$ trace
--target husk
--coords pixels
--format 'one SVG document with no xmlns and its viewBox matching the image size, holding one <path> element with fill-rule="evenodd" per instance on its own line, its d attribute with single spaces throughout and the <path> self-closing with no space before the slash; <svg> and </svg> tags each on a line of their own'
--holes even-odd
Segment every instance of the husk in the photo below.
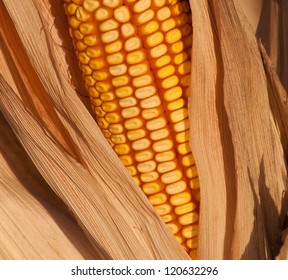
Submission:
<svg viewBox="0 0 288 280">
<path fill-rule="evenodd" d="M 13 259 L 190 259 L 171 234 L 139 188 L 135 184 L 102 135 L 90 113 L 89 101 L 69 37 L 65 14 L 61 2 L 57 0 L 3 0 L 0 4 L 0 95 L 1 124 L 0 155 L 0 258 Z M 193 16 L 193 42 L 191 94 L 189 104 L 189 115 L 191 130 L 191 146 L 196 160 L 201 186 L 201 200 L 199 246 L 198 257 L 202 259 L 256 259 L 287 258 L 287 240 L 280 252 L 281 236 L 287 211 L 287 109 L 285 85 L 285 69 L 275 57 L 286 58 L 287 46 L 279 38 L 277 50 L 269 53 L 272 63 L 263 48 L 259 48 L 248 18 L 256 31 L 260 4 L 252 14 L 238 1 L 226 1 L 190 0 Z M 261 28 L 265 48 L 272 39 L 266 33 L 263 18 L 267 8 L 263 5 L 258 30 Z M 277 25 L 276 29 L 282 34 L 283 25 Z M 281 22 L 286 21 L 282 14 Z M 246 18 L 240 7 L 246 12 Z"/>
</svg>

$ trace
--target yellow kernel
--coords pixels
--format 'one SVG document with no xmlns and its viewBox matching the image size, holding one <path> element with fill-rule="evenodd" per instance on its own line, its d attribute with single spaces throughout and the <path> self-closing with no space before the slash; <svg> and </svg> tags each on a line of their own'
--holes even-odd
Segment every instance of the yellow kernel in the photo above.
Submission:
<svg viewBox="0 0 288 280">
<path fill-rule="evenodd" d="M 174 208 L 174 212 L 178 215 L 183 215 L 192 211 L 196 209 L 196 203 L 192 202 L 188 202 L 188 203 L 183 204 Z"/>
<path fill-rule="evenodd" d="M 190 188 L 193 189 L 199 189 L 200 187 L 199 178 L 195 178 L 191 180 L 190 179 L 189 185 L 190 183 Z"/>
<path fill-rule="evenodd" d="M 114 93 L 112 92 L 103 92 L 105 93 L 101 93 L 100 97 L 102 101 L 111 101 L 115 99 L 116 97 Z"/>
<path fill-rule="evenodd" d="M 172 65 L 168 65 L 166 66 L 165 66 L 157 71 L 157 76 L 159 79 L 163 79 L 168 77 L 175 73 L 175 67 Z"/>
<path fill-rule="evenodd" d="M 192 166 L 186 169 L 186 176 L 190 179 L 191 179 L 198 176 L 196 165 Z"/>
<path fill-rule="evenodd" d="M 174 220 L 176 216 L 173 212 L 170 213 L 166 215 L 162 216 L 161 215 L 162 220 L 166 223 L 168 223 Z"/>
<path fill-rule="evenodd" d="M 169 52 L 174 54 L 178 54 L 182 52 L 183 52 L 183 51 L 185 47 L 183 41 L 179 41 L 175 43 L 173 43 L 173 44 L 169 46 Z"/>
<path fill-rule="evenodd" d="M 171 61 L 171 57 L 168 55 L 164 55 L 156 59 L 150 61 L 151 65 L 153 65 L 154 68 L 160 68 L 170 63 Z"/>
<path fill-rule="evenodd" d="M 182 86 L 186 87 L 190 86 L 191 79 L 191 75 L 189 74 L 187 75 L 180 79 L 182 80 L 180 82 Z"/>
<path fill-rule="evenodd" d="M 150 55 L 152 58 L 156 58 L 160 57 L 165 54 L 166 54 L 167 50 L 167 46 L 165 44 L 161 44 L 159 45 L 158 45 L 154 47 L 150 50 Z"/>
<path fill-rule="evenodd" d="M 73 15 L 71 18 L 70 16 L 68 20 L 69 22 L 69 26 L 74 29 L 77 29 L 79 26 L 81 22 L 77 20 Z"/>
<path fill-rule="evenodd" d="M 93 110 L 94 114 L 95 113 L 97 117 L 104 117 L 106 113 L 107 112 L 103 111 L 100 107 L 97 107 L 93 108 Z"/>
<path fill-rule="evenodd" d="M 187 108 L 181 108 L 171 112 L 170 114 L 170 118 L 171 122 L 176 123 L 185 119 L 188 118 L 188 112 Z"/>
<path fill-rule="evenodd" d="M 140 113 L 140 109 L 137 107 L 130 107 L 128 108 L 122 109 L 121 114 L 125 119 L 130 118 L 137 117 Z"/>
<path fill-rule="evenodd" d="M 136 50 L 138 51 L 134 51 L 127 54 L 126 59 L 127 63 L 130 64 L 135 64 L 140 63 L 144 60 L 145 56 L 145 52 L 142 50 Z"/>
<path fill-rule="evenodd" d="M 140 38 L 135 36 L 133 37 L 132 37 L 125 41 L 125 43 L 124 47 L 127 52 L 135 51 L 136 50 L 142 47 L 142 42 Z"/>
<path fill-rule="evenodd" d="M 183 51 L 185 52 L 177 53 L 179 54 L 175 55 L 173 61 L 174 59 L 174 63 L 178 65 L 184 62 L 188 59 L 188 55 L 187 52 Z"/>
<path fill-rule="evenodd" d="M 175 20 L 172 18 L 170 18 L 166 20 L 161 23 L 161 30 L 164 32 L 166 32 L 174 28 L 175 28 L 176 24 Z"/>
<path fill-rule="evenodd" d="M 85 35 L 88 35 L 95 32 L 96 30 L 96 24 L 92 22 L 88 22 L 90 23 L 84 23 L 80 24 L 80 32 Z"/>
<path fill-rule="evenodd" d="M 180 40 L 182 36 L 181 31 L 177 28 L 175 28 L 171 30 L 166 33 L 165 38 L 165 39 L 168 44 L 172 44 Z"/>
<path fill-rule="evenodd" d="M 175 124 L 174 124 L 173 128 L 175 132 L 181 132 L 186 130 L 189 129 L 189 120 L 187 119 L 184 120 L 179 122 Z"/>
<path fill-rule="evenodd" d="M 153 81 L 153 78 L 151 74 L 144 74 L 146 75 L 142 75 L 134 78 L 132 81 L 133 86 L 139 88 L 139 87 L 143 87 L 149 85 L 151 85 Z"/>
<path fill-rule="evenodd" d="M 170 139 L 163 139 L 165 140 L 160 140 L 156 142 L 154 142 L 152 147 L 155 152 L 158 153 L 164 152 L 170 150 L 173 146 L 173 141 Z"/>
<path fill-rule="evenodd" d="M 131 76 L 133 76 L 133 77 L 142 75 L 148 72 L 149 70 L 149 65 L 146 63 L 142 63 L 138 64 L 130 66 L 128 71 Z"/>
<path fill-rule="evenodd" d="M 171 196 L 170 198 L 170 202 L 173 206 L 177 206 L 185 204 L 189 202 L 190 202 L 191 198 L 191 197 L 190 193 L 186 192 L 182 192 Z M 163 176 L 166 174 L 162 175 Z"/>
<path fill-rule="evenodd" d="M 94 70 L 100 70 L 106 66 L 106 63 L 104 58 L 93 58 L 95 59 L 91 59 L 89 62 L 89 66 Z"/>
<path fill-rule="evenodd" d="M 83 5 L 84 8 L 88 11 L 92 13 L 93 12 L 98 8 L 100 4 L 99 1 L 91 0 L 84 0 Z"/>
<path fill-rule="evenodd" d="M 104 129 L 108 128 L 109 124 L 104 118 L 97 118 L 97 122 L 100 128 Z"/>
<path fill-rule="evenodd" d="M 147 24 L 142 25 L 139 31 L 139 33 L 143 36 L 151 34 L 155 32 L 159 29 L 159 23 L 157 21 L 153 20 L 150 21 L 146 23 Z"/>
<path fill-rule="evenodd" d="M 108 64 L 113 65 L 117 65 L 122 63 L 124 59 L 124 56 L 122 52 L 118 52 L 113 54 L 108 55 L 106 59 L 107 59 Z"/>
<path fill-rule="evenodd" d="M 119 7 L 114 10 L 114 18 L 118 21 L 122 23 L 128 22 L 129 21 L 131 16 L 130 15 L 129 9 L 128 9 L 126 5 L 125 7 L 124 5 Z"/>
<path fill-rule="evenodd" d="M 115 144 L 122 144 L 126 143 L 126 138 L 124 134 L 119 134 L 117 135 L 112 135 L 111 137 L 111 141 Z"/>
<path fill-rule="evenodd" d="M 111 88 L 111 84 L 108 82 L 96 82 L 96 90 L 100 92 L 108 92 Z"/>
<path fill-rule="evenodd" d="M 158 179 L 159 176 L 157 172 L 153 171 L 151 172 L 145 173 L 140 175 L 141 181 L 145 183 L 150 182 L 152 182 Z"/>
<path fill-rule="evenodd" d="M 148 9 L 151 5 L 151 0 L 141 0 L 137 1 L 135 5 L 133 7 L 134 12 L 136 13 L 140 13 Z"/>
<path fill-rule="evenodd" d="M 184 75 L 190 73 L 191 69 L 191 62 L 189 61 L 185 61 L 185 62 L 180 65 L 179 65 L 178 69 L 178 73 L 182 75 Z"/>
<path fill-rule="evenodd" d="M 105 116 L 105 120 L 109 123 L 119 123 L 121 120 L 121 116 L 117 113 L 107 113 Z"/>
<path fill-rule="evenodd" d="M 191 226 L 186 226 L 182 231 L 183 236 L 186 238 L 192 238 L 197 236 L 198 234 L 198 225 L 189 225 Z"/>
<path fill-rule="evenodd" d="M 165 5 L 166 1 L 167 0 L 154 0 L 153 3 L 154 6 L 158 8 L 163 7 Z"/>
<path fill-rule="evenodd" d="M 184 10 L 183 2 L 179 2 L 171 6 L 170 7 L 171 13 L 173 16 L 182 14 Z"/>
<path fill-rule="evenodd" d="M 191 152 L 191 150 L 189 142 L 184 142 L 186 143 L 182 143 L 177 146 L 177 151 L 180 153 L 178 154 L 185 155 Z"/>
<path fill-rule="evenodd" d="M 146 126 L 147 129 L 151 131 L 157 130 L 161 128 L 162 128 L 167 125 L 167 122 L 165 118 L 164 117 L 160 117 L 149 121 L 147 121 Z"/>
<path fill-rule="evenodd" d="M 147 195 L 149 195 L 157 193 L 162 189 L 162 183 L 158 182 L 151 182 L 143 184 L 142 188 L 143 192 Z"/>
<path fill-rule="evenodd" d="M 103 43 L 107 44 L 115 41 L 119 38 L 119 34 L 118 30 L 110 30 L 112 31 L 108 31 L 102 34 L 101 38 L 103 42 Z"/>
<path fill-rule="evenodd" d="M 192 249 L 196 249 L 198 246 L 198 238 L 196 237 L 189 239 L 186 240 L 186 244 L 188 248 Z"/>
<path fill-rule="evenodd" d="M 112 76 L 119 76 L 125 74 L 127 71 L 127 66 L 124 64 L 121 64 L 117 65 L 109 67 L 109 71 Z"/>
<path fill-rule="evenodd" d="M 95 97 L 95 98 L 99 97 L 100 93 L 93 87 L 90 87 L 89 90 L 89 96 L 91 97 Z"/>
<path fill-rule="evenodd" d="M 133 150 L 138 151 L 148 149 L 151 144 L 150 140 L 146 138 L 142 138 L 142 139 L 137 140 L 132 143 L 132 146 Z"/>
<path fill-rule="evenodd" d="M 129 86 L 123 86 L 125 87 L 120 87 L 116 89 L 115 90 L 115 94 L 116 94 L 118 98 L 123 98 L 131 96 L 133 93 L 133 89 Z"/>
<path fill-rule="evenodd" d="M 162 112 L 161 108 L 159 107 L 157 108 L 146 109 L 142 110 L 141 114 L 142 118 L 146 120 L 150 120 L 155 118 L 159 116 Z"/>
<path fill-rule="evenodd" d="M 168 103 L 167 108 L 169 111 L 173 111 L 184 107 L 185 105 L 185 100 L 183 98 L 179 98 L 179 99 L 172 101 Z"/>
<path fill-rule="evenodd" d="M 96 10 L 95 15 L 95 19 L 98 21 L 102 21 L 108 19 L 112 17 L 112 10 L 104 7 L 100 7 Z"/>
<path fill-rule="evenodd" d="M 172 101 L 179 99 L 182 95 L 182 88 L 178 86 L 171 88 L 165 91 L 164 95 L 164 99 L 169 102 Z"/>
<path fill-rule="evenodd" d="M 94 35 L 85 36 L 83 40 L 83 41 L 87 46 L 92 47 L 96 45 L 99 45 L 100 44 L 100 40 L 98 35 L 92 34 Z"/>
<path fill-rule="evenodd" d="M 147 98 L 141 101 L 140 104 L 141 108 L 145 109 L 150 108 L 156 107 L 160 105 L 161 105 L 161 101 L 159 96 L 158 95 L 154 95 L 152 96 Z"/>
<path fill-rule="evenodd" d="M 118 28 L 119 24 L 118 22 L 113 19 L 109 19 L 105 20 L 103 23 L 102 22 L 99 26 L 100 31 L 105 32 L 113 30 Z"/>
<path fill-rule="evenodd" d="M 126 74 L 121 76 L 115 77 L 112 79 L 112 83 L 114 87 L 120 87 L 124 86 L 128 84 L 130 80 L 128 75 Z"/>
<path fill-rule="evenodd" d="M 78 20 L 82 22 L 86 22 L 90 20 L 92 16 L 92 14 L 88 11 L 83 8 L 84 7 L 79 7 L 77 10 L 75 15 Z"/>
<path fill-rule="evenodd" d="M 129 130 L 137 129 L 142 127 L 143 125 L 143 121 L 141 119 L 137 118 L 133 118 L 126 120 L 124 123 L 125 128 Z"/>
<path fill-rule="evenodd" d="M 167 161 L 165 162 L 159 163 L 157 169 L 158 172 L 160 173 L 164 173 L 174 170 L 177 166 L 176 161 Z"/>
<path fill-rule="evenodd" d="M 129 153 L 130 152 L 130 148 L 129 145 L 125 144 L 118 144 L 120 145 L 115 145 L 114 148 L 115 152 L 119 155 L 125 155 Z"/>
<path fill-rule="evenodd" d="M 131 155 L 123 155 L 119 157 L 119 158 L 123 164 L 125 166 L 129 166 L 133 164 L 134 163 L 133 159 Z"/>
<path fill-rule="evenodd" d="M 117 100 L 116 102 L 111 101 L 113 102 L 103 102 L 102 105 L 102 109 L 106 112 L 112 112 L 116 111 L 119 107 Z"/>
<path fill-rule="evenodd" d="M 169 204 L 165 203 L 166 204 L 159 205 L 154 207 L 154 208 L 156 211 L 160 216 L 165 215 L 171 212 L 172 208 Z"/>
<path fill-rule="evenodd" d="M 109 128 L 109 131 L 113 134 L 118 134 L 123 133 L 124 129 L 124 127 L 120 124 L 110 124 L 108 130 Z"/>
<path fill-rule="evenodd" d="M 127 136 L 130 141 L 134 141 L 142 138 L 146 136 L 146 131 L 142 129 L 135 129 L 137 130 L 132 130 L 127 132 Z"/>
<path fill-rule="evenodd" d="M 174 236 L 178 242 L 178 243 L 182 245 L 185 239 L 185 237 L 184 239 L 182 235 L 178 233 L 179 234 L 174 235 Z"/>
<path fill-rule="evenodd" d="M 135 182 L 138 186 L 142 183 L 141 182 L 138 176 L 133 176 L 133 178 Z"/>
<path fill-rule="evenodd" d="M 87 86 L 94 86 L 96 81 L 95 80 L 92 76 L 85 76 L 85 79 L 84 77 Z"/>
<path fill-rule="evenodd" d="M 190 134 L 189 136 L 189 130 L 185 131 L 184 131 L 176 134 L 176 141 L 179 143 L 183 143 L 188 141 L 189 139 Z"/>
<path fill-rule="evenodd" d="M 136 31 L 134 26 L 130 23 L 126 23 L 121 25 L 121 34 L 124 39 L 126 39 L 136 34 Z"/>
<path fill-rule="evenodd" d="M 167 89 L 177 86 L 177 85 L 179 81 L 178 77 L 175 75 L 173 75 L 165 79 L 161 82 L 161 85 L 163 89 Z M 174 98 L 171 100 L 175 100 Z M 181 96 L 177 97 L 178 98 Z"/>
<path fill-rule="evenodd" d="M 149 150 L 142 151 L 135 153 L 135 158 L 137 162 L 141 162 L 149 160 L 153 158 L 154 156 L 154 152 L 152 150 L 148 149 Z"/>
<path fill-rule="evenodd" d="M 118 7 L 123 4 L 123 0 L 103 0 L 103 5 L 109 8 L 114 8 Z"/>
<path fill-rule="evenodd" d="M 191 166 L 195 164 L 195 161 L 192 155 L 193 154 L 191 154 L 184 156 L 182 159 L 182 165 L 186 167 L 187 167 Z"/>
<path fill-rule="evenodd" d="M 95 98 L 91 98 L 91 100 L 92 104 L 96 106 L 96 107 L 101 106 L 102 102 L 101 99 Z"/>
<path fill-rule="evenodd" d="M 153 19 L 154 15 L 154 11 L 151 9 L 149 9 L 145 11 L 138 15 L 135 15 L 136 20 L 138 25 L 141 25 L 146 23 L 152 19 Z"/>
<path fill-rule="evenodd" d="M 174 222 L 171 222 L 166 224 L 168 228 L 171 232 L 172 234 L 176 234 L 180 229 L 180 225 L 179 224 Z"/>
<path fill-rule="evenodd" d="M 78 30 L 74 30 L 73 35 L 74 33 L 75 38 L 78 40 L 82 40 L 84 37 L 84 35 Z"/>
<path fill-rule="evenodd" d="M 109 73 L 105 70 L 101 71 L 94 71 L 92 75 L 95 80 L 97 81 L 101 81 L 105 80 L 109 77 Z"/>
<path fill-rule="evenodd" d="M 86 54 L 85 52 L 80 52 L 78 55 L 78 57 L 79 61 L 83 64 L 89 64 L 87 63 L 91 60 L 90 59 Z"/>
<path fill-rule="evenodd" d="M 82 71 L 84 75 L 91 75 L 92 73 L 92 69 L 87 65 L 82 65 Z"/>
<path fill-rule="evenodd" d="M 167 128 L 164 128 L 157 130 L 150 133 L 150 136 L 151 140 L 155 141 L 163 139 L 168 137 L 170 133 L 169 134 L 169 129 Z"/>
<path fill-rule="evenodd" d="M 119 101 L 120 106 L 123 108 L 134 106 L 137 104 L 137 99 L 133 97 L 129 96 L 131 97 L 123 98 L 120 100 Z"/>
<path fill-rule="evenodd" d="M 156 90 L 155 86 L 151 86 L 153 85 L 139 88 L 138 87 L 135 91 L 135 96 L 139 99 L 144 99 L 149 97 L 155 94 L 156 92 Z"/>
<path fill-rule="evenodd" d="M 137 169 L 133 166 L 129 166 L 127 167 L 126 167 L 131 176 L 133 176 L 137 175 Z"/>
<path fill-rule="evenodd" d="M 176 182 L 168 185 L 166 186 L 165 191 L 170 195 L 174 195 L 182 192 L 186 189 L 187 185 L 185 181 L 181 180 L 181 181 Z M 163 164 L 165 163 L 160 163 Z"/>
<path fill-rule="evenodd" d="M 138 171 L 142 173 L 145 173 L 153 171 L 156 169 L 156 162 L 152 160 L 144 162 L 138 164 L 137 167 Z"/>
<path fill-rule="evenodd" d="M 164 39 L 164 37 L 162 33 L 162 32 L 157 31 L 159 32 L 156 32 L 148 36 L 147 36 L 146 40 L 146 44 L 150 47 L 154 47 L 160 44 L 161 44 Z"/>
<path fill-rule="evenodd" d="M 78 7 L 79 6 L 74 4 L 74 3 L 70 3 L 72 4 L 68 4 L 66 7 L 66 10 L 68 14 L 72 16 L 73 15 L 75 14 Z"/>
<path fill-rule="evenodd" d="M 167 152 L 157 153 L 155 157 L 156 161 L 160 162 L 164 162 L 167 161 L 172 160 L 176 157 L 174 152 L 172 151 L 165 151 Z"/>
<path fill-rule="evenodd" d="M 75 48 L 79 51 L 85 51 L 83 50 L 87 49 L 87 45 L 86 45 L 81 41 L 77 41 L 75 45 Z"/>
<path fill-rule="evenodd" d="M 175 170 L 165 173 L 161 176 L 161 181 L 166 184 L 170 184 L 178 181 L 182 178 L 182 173 L 179 169 Z M 175 207 L 177 205 L 175 205 L 171 202 Z"/>
<path fill-rule="evenodd" d="M 159 21 L 163 21 L 170 18 L 171 14 L 170 9 L 168 7 L 164 7 L 160 9 L 157 12 L 157 18 Z"/>
<path fill-rule="evenodd" d="M 152 205 L 159 205 L 164 204 L 167 200 L 168 198 L 166 194 L 164 193 L 157 193 L 152 195 L 151 196 L 150 194 L 149 199 Z M 144 174 L 145 175 L 148 173 Z"/>
<path fill-rule="evenodd" d="M 109 54 L 116 53 L 114 52 L 119 52 L 122 48 L 122 41 L 120 40 L 118 40 L 114 42 L 106 45 L 105 48 L 105 52 Z"/>
<path fill-rule="evenodd" d="M 93 58 L 97 58 L 101 56 L 102 54 L 103 56 L 103 51 L 101 46 L 92 46 L 94 47 L 89 47 L 86 49 L 86 53 L 88 57 Z"/>
<path fill-rule="evenodd" d="M 189 225 L 189 224 L 197 222 L 199 219 L 199 217 L 197 213 L 195 212 L 191 212 L 189 213 L 188 213 L 184 215 L 180 216 L 178 220 L 180 224 L 184 226 L 185 225 Z"/>
</svg>

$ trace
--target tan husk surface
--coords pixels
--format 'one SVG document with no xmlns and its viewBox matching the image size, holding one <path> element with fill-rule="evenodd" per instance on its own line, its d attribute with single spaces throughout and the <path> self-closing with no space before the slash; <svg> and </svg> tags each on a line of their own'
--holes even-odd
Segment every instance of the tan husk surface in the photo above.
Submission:
<svg viewBox="0 0 288 280">
<path fill-rule="evenodd" d="M 5 0 L 0 3 L 0 121 L 0 259 L 190 259 L 171 234 L 139 188 L 135 184 L 102 135 L 90 113 L 83 82 L 71 44 L 64 12 L 61 1 L 53 0 Z M 279 253 L 284 219 L 287 212 L 287 173 L 285 156 L 287 152 L 286 93 L 277 76 L 275 69 L 282 74 L 284 70 L 271 64 L 263 49 L 261 55 L 253 30 L 242 13 L 238 2 L 226 1 L 190 0 L 193 16 L 193 48 L 191 94 L 189 106 L 192 148 L 197 164 L 201 186 L 201 203 L 199 259 L 273 259 Z M 282 249 L 278 258 L 287 258 L 287 243 Z"/>
</svg>

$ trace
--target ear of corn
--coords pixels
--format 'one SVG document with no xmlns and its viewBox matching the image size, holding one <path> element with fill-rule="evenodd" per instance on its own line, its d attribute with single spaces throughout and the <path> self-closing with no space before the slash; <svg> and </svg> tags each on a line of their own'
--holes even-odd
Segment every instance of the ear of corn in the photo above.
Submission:
<svg viewBox="0 0 288 280">
<path fill-rule="evenodd" d="M 69 20 L 70 32 L 89 95 L 96 120 L 104 135 L 136 182 L 147 196 L 170 230 L 192 258 L 196 257 L 199 205 L 199 182 L 194 160 L 189 145 L 189 129 L 187 103 L 187 94 L 190 81 L 190 67 L 192 38 L 191 17 L 188 1 L 142 0 L 65 0 L 65 10 Z"/>
</svg>

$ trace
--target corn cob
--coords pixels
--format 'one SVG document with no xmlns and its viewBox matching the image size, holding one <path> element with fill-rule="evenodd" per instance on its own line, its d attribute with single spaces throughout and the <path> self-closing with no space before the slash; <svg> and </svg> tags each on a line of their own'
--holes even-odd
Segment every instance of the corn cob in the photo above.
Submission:
<svg viewBox="0 0 288 280">
<path fill-rule="evenodd" d="M 187 102 L 187 96 L 190 80 L 190 66 L 192 38 L 191 15 L 188 1 L 166 0 L 65 0 L 64 4 L 69 23 L 69 29 L 90 98 L 97 122 L 105 137 L 135 180 L 179 242 L 192 258 L 196 258 L 199 207 L 198 203 L 200 199 L 198 174 L 189 144 L 189 132 Z"/>
</svg>

